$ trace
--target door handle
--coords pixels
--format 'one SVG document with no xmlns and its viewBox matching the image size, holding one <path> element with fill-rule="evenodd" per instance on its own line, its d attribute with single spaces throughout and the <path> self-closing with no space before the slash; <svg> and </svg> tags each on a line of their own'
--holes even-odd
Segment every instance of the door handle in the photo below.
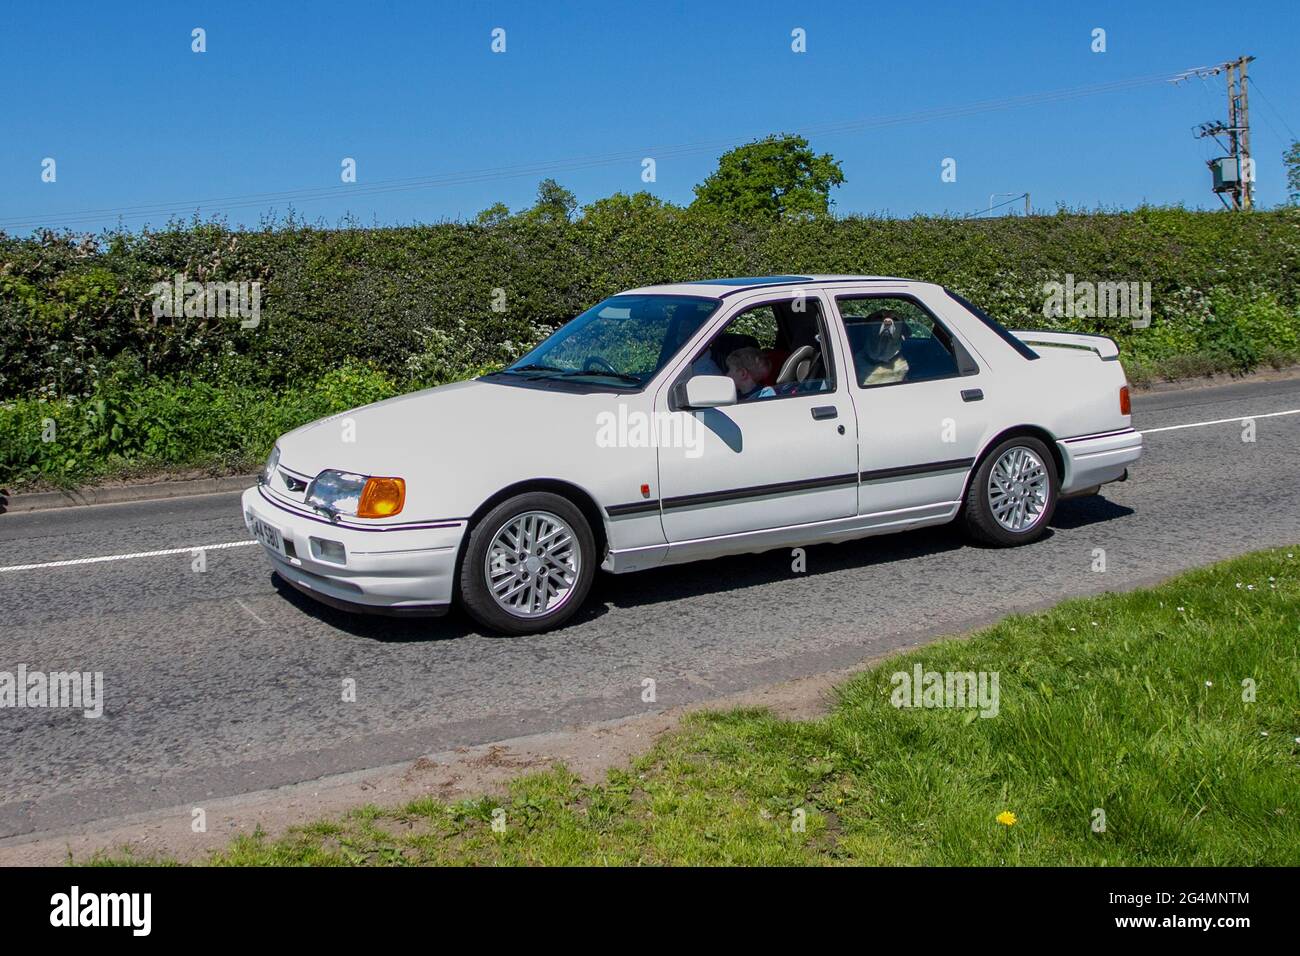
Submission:
<svg viewBox="0 0 1300 956">
<path fill-rule="evenodd" d="M 819 420 L 834 419 L 839 415 L 836 406 L 819 406 L 811 408 L 811 413 L 814 420 Z"/>
<path fill-rule="evenodd" d="M 961 394 L 963 401 L 968 402 L 980 401 L 985 397 L 981 388 L 962 389 Z"/>
</svg>

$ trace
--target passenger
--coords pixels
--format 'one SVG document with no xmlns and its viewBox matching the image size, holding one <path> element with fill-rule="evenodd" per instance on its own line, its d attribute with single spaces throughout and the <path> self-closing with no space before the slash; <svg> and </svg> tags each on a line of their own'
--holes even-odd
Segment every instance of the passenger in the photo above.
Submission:
<svg viewBox="0 0 1300 956">
<path fill-rule="evenodd" d="M 862 386 L 896 383 L 904 380 L 909 370 L 909 364 L 901 354 L 903 334 L 903 321 L 896 313 L 882 308 L 867 317 L 868 331 L 864 343 L 866 366 L 861 382 Z M 879 323 L 878 328 L 871 329 L 870 324 Z"/>
<path fill-rule="evenodd" d="M 738 400 L 744 401 L 775 396 L 775 389 L 762 383 L 771 375 L 770 363 L 759 349 L 752 347 L 743 347 L 730 353 L 726 359 L 727 373 L 736 384 Z"/>
</svg>

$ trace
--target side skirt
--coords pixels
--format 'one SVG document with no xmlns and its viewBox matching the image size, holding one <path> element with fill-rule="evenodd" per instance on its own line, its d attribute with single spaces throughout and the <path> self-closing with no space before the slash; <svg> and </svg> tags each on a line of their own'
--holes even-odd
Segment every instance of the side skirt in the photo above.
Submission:
<svg viewBox="0 0 1300 956">
<path fill-rule="evenodd" d="M 661 565 L 678 564 L 735 554 L 758 553 L 778 548 L 844 541 L 949 522 L 957 515 L 961 502 L 953 501 L 867 515 L 860 515 L 820 522 L 696 539 L 649 547 L 609 552 L 602 567 L 614 573 L 623 573 Z"/>
</svg>

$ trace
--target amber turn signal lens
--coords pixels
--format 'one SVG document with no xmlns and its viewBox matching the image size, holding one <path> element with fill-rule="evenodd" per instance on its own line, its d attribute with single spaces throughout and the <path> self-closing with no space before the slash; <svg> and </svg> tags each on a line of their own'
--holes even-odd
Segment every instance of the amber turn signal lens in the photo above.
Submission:
<svg viewBox="0 0 1300 956">
<path fill-rule="evenodd" d="M 1126 416 L 1131 415 L 1131 403 L 1129 387 L 1126 385 L 1121 387 L 1119 399 L 1121 414 Z"/>
<path fill-rule="evenodd" d="M 392 516 L 400 513 L 404 505 L 405 483 L 402 478 L 378 477 L 371 477 L 367 481 L 361 495 L 357 513 L 358 517 L 378 518 Z"/>
</svg>

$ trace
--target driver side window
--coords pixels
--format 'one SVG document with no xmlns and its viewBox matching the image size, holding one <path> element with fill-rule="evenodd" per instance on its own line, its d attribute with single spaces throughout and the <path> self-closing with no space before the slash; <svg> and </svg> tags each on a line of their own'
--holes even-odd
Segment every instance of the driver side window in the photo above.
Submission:
<svg viewBox="0 0 1300 956">
<path fill-rule="evenodd" d="M 830 354 L 825 345 L 824 327 L 818 300 L 802 296 L 797 299 L 754 306 L 738 314 L 695 355 L 691 367 L 691 375 L 726 375 L 735 380 L 739 402 L 767 400 L 807 393 L 832 391 L 834 387 Z"/>
</svg>

